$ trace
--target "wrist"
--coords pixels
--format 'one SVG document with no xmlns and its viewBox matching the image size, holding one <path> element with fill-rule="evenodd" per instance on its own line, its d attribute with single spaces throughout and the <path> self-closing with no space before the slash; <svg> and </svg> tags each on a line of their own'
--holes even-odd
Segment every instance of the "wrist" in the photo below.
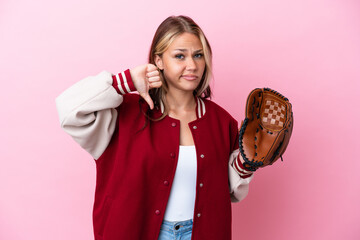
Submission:
<svg viewBox="0 0 360 240">
<path fill-rule="evenodd" d="M 251 171 L 247 169 L 246 168 L 243 163 L 244 163 L 244 160 L 242 158 L 240 153 L 239 153 L 233 164 L 235 169 L 242 178 L 246 178 L 251 177 L 254 171 Z"/>
<path fill-rule="evenodd" d="M 114 75 L 112 75 L 113 83 L 112 85 L 119 94 L 123 95 L 133 91 L 136 91 L 129 69 Z"/>
</svg>

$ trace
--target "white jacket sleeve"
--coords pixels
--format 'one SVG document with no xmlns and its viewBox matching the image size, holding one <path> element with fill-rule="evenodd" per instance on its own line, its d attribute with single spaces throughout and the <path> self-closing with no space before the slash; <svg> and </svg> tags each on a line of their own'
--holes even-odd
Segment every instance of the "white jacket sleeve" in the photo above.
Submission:
<svg viewBox="0 0 360 240">
<path fill-rule="evenodd" d="M 247 195 L 249 190 L 249 184 L 253 177 L 253 173 L 242 169 L 239 172 L 236 168 L 236 164 L 239 156 L 239 149 L 233 151 L 229 158 L 229 184 L 231 197 L 231 201 L 234 202 L 239 202 L 244 199 Z"/>
<path fill-rule="evenodd" d="M 114 132 L 117 118 L 117 111 L 115 108 L 119 106 L 123 100 L 122 94 L 135 90 L 131 78 L 129 70 L 113 76 L 110 72 L 104 71 L 95 76 L 89 76 L 76 83 L 59 95 L 56 99 L 56 105 L 59 116 L 61 127 L 83 148 L 96 160 L 100 157 L 107 147 Z"/>
</svg>

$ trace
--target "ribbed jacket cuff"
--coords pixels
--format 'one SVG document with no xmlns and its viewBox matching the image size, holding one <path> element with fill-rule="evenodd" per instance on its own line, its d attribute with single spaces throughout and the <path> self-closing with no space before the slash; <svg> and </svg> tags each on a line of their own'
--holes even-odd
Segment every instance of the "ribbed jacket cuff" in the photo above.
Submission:
<svg viewBox="0 0 360 240">
<path fill-rule="evenodd" d="M 238 155 L 235 161 L 234 160 L 234 165 L 235 169 L 238 173 L 240 176 L 240 177 L 244 179 L 252 176 L 253 172 L 251 171 L 246 170 L 242 163 L 240 158 L 240 154 L 238 154 Z"/>
<path fill-rule="evenodd" d="M 136 91 L 136 89 L 133 83 L 129 69 L 114 75 L 112 75 L 113 81 L 113 86 L 119 94 L 123 95 L 130 92 L 135 91 Z"/>
</svg>

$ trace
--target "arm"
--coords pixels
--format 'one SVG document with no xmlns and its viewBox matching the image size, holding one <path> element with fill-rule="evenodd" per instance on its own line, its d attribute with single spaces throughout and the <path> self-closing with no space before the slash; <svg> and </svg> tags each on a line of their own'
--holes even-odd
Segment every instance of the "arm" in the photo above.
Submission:
<svg viewBox="0 0 360 240">
<path fill-rule="evenodd" d="M 86 77 L 69 88 L 56 98 L 56 104 L 59 116 L 61 127 L 83 148 L 90 153 L 94 159 L 98 159 L 105 150 L 109 143 L 115 128 L 117 113 L 116 108 L 122 103 L 123 99 L 122 95 L 135 90 L 129 70 L 127 70 L 116 75 L 112 75 L 111 73 L 104 71 L 95 76 Z"/>
<path fill-rule="evenodd" d="M 104 71 L 95 76 L 90 76 L 78 82 L 66 90 L 56 98 L 56 104 L 59 116 L 61 127 L 83 148 L 96 160 L 100 157 L 107 147 L 115 130 L 118 113 L 116 109 L 123 101 L 123 95 L 136 90 L 153 109 L 153 103 L 148 93 L 149 89 L 162 86 L 156 66 L 149 64 L 145 64 L 115 75 L 108 72 Z"/>
<path fill-rule="evenodd" d="M 238 124 L 235 119 L 231 124 L 230 129 L 232 148 L 232 152 L 229 158 L 229 185 L 231 197 L 231 202 L 238 202 L 242 200 L 247 196 L 249 189 L 249 184 L 253 177 L 253 172 L 245 170 L 242 164 L 241 153 L 240 155 L 238 139 L 239 140 Z"/>
<path fill-rule="evenodd" d="M 240 162 L 240 167 L 242 166 L 241 161 L 241 157 L 239 153 L 239 149 L 233 151 L 229 158 L 229 177 L 230 187 L 231 201 L 234 202 L 239 202 L 244 199 L 247 195 L 249 190 L 249 184 L 253 177 L 253 173 L 249 172 L 242 168 L 238 169 L 237 163 Z"/>
</svg>

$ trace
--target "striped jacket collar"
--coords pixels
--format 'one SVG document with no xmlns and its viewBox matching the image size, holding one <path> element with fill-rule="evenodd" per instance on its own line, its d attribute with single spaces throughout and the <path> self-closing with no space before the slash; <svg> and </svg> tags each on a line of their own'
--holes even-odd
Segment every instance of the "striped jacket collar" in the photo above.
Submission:
<svg viewBox="0 0 360 240">
<path fill-rule="evenodd" d="M 204 102 L 201 98 L 197 97 L 195 97 L 196 103 L 196 111 L 197 119 L 198 119 L 204 116 L 206 111 L 205 103 Z M 161 113 L 164 113 L 164 105 L 161 99 L 160 101 L 160 105 Z"/>
</svg>

